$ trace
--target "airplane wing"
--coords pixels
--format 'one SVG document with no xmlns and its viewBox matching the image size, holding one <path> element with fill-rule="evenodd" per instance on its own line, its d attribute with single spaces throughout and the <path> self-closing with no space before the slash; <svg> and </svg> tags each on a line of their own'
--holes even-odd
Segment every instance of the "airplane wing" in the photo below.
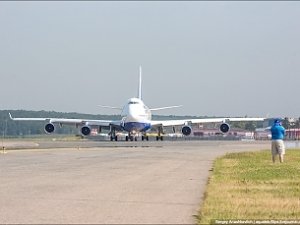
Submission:
<svg viewBox="0 0 300 225">
<path fill-rule="evenodd" d="M 10 119 L 16 121 L 44 121 L 52 124 L 67 125 L 95 126 L 101 126 L 105 127 L 112 126 L 120 126 L 121 122 L 121 120 L 99 120 L 79 119 L 75 119 L 55 118 L 14 118 L 9 112 Z"/>
<path fill-rule="evenodd" d="M 91 127 L 95 126 L 100 127 L 110 127 L 116 129 L 120 129 L 122 120 L 99 120 L 79 119 L 73 119 L 53 118 L 14 118 L 9 112 L 9 116 L 11 120 L 18 121 L 44 121 L 47 123 L 44 128 L 46 133 L 50 134 L 50 133 L 54 132 L 55 128 L 55 125 L 63 126 L 64 125 L 74 125 L 77 127 L 81 127 L 81 133 L 84 135 L 89 135 L 91 132 Z"/>
<path fill-rule="evenodd" d="M 181 131 L 182 134 L 186 136 L 190 135 L 192 131 L 192 129 L 191 125 L 193 124 L 214 123 L 220 123 L 220 127 L 219 128 L 221 132 L 226 133 L 230 130 L 229 122 L 244 121 L 244 122 L 249 121 L 264 121 L 265 118 L 208 118 L 206 119 L 195 119 L 175 120 L 156 121 L 152 121 L 151 126 L 159 128 L 159 129 L 160 134 L 163 129 L 163 127 L 173 126 L 182 126 Z"/>
<path fill-rule="evenodd" d="M 192 119 L 176 120 L 172 120 L 156 121 L 152 121 L 151 124 L 153 126 L 161 126 L 165 127 L 170 126 L 175 126 L 192 124 L 211 123 L 217 123 L 236 122 L 240 122 L 245 121 L 243 122 L 252 121 L 262 121 L 266 118 L 209 118 L 205 119 Z"/>
</svg>

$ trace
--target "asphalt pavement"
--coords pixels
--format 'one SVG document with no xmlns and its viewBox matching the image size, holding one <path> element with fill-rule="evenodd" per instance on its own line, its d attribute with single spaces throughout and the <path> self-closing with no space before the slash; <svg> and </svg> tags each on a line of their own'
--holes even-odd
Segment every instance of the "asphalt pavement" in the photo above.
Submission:
<svg viewBox="0 0 300 225">
<path fill-rule="evenodd" d="M 42 141 L 38 143 L 30 141 L 18 145 L 18 150 L 7 149 L 5 153 L 0 153 L 0 224 L 18 224 L 22 223 L 39 224 L 187 224 L 193 224 L 197 222 L 194 216 L 198 214 L 208 178 L 214 159 L 228 152 L 268 149 L 271 142 L 211 141 L 135 142 L 130 143 L 122 142 L 100 142 L 96 143 L 83 141 L 65 142 Z"/>
</svg>

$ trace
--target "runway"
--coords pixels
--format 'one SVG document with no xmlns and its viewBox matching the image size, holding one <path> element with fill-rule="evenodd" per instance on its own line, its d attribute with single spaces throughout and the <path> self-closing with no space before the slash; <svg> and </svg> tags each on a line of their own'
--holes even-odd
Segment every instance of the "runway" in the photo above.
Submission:
<svg viewBox="0 0 300 225">
<path fill-rule="evenodd" d="M 7 154 L 0 154 L 0 224 L 22 223 L 39 224 L 68 224 L 72 223 L 81 224 L 190 224 L 197 223 L 194 217 L 199 209 L 213 160 L 218 156 L 231 152 L 265 149 L 269 148 L 270 142 L 246 142 L 236 141 L 232 142 L 194 141 L 156 142 L 117 143 L 105 142 L 64 142 L 52 144 L 55 148 L 48 149 L 49 142 L 33 143 L 39 147 L 16 150 L 7 150 Z"/>
</svg>

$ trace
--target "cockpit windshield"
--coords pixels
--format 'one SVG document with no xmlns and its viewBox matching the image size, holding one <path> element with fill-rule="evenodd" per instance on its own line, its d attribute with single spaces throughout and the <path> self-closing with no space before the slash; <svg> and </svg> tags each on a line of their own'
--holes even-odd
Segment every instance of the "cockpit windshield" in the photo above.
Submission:
<svg viewBox="0 0 300 225">
<path fill-rule="evenodd" d="M 131 101 L 127 104 L 138 104 L 140 102 L 135 101 Z"/>
</svg>

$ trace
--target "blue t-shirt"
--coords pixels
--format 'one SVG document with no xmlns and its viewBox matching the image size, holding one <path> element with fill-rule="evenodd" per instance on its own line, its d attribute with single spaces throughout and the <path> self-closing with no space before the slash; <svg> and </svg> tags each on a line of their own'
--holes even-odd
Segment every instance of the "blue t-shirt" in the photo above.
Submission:
<svg viewBox="0 0 300 225">
<path fill-rule="evenodd" d="M 284 127 L 279 124 L 274 124 L 271 128 L 272 140 L 279 140 L 284 138 L 285 132 L 285 131 Z"/>
</svg>

